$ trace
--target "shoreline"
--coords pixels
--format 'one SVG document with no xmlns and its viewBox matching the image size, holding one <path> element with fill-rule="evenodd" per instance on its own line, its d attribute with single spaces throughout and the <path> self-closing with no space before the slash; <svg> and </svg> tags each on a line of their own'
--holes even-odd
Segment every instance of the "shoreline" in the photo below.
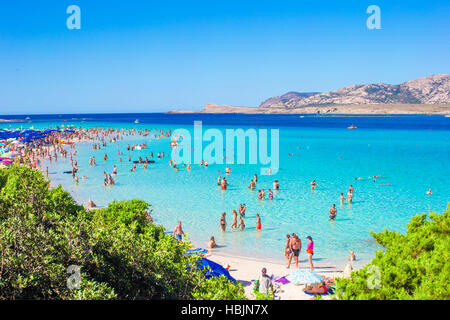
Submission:
<svg viewBox="0 0 450 320">
<path fill-rule="evenodd" d="M 318 115 L 322 116 L 333 115 L 346 115 L 350 116 L 359 115 L 439 115 L 450 115 L 450 104 L 367 104 L 339 105 L 335 104 L 325 105 L 311 105 L 294 108 L 272 107 L 265 108 L 263 107 L 248 107 L 208 104 L 201 110 L 172 110 L 167 112 L 167 114 L 231 114 L 235 113 L 248 114 L 269 114 Z"/>
</svg>

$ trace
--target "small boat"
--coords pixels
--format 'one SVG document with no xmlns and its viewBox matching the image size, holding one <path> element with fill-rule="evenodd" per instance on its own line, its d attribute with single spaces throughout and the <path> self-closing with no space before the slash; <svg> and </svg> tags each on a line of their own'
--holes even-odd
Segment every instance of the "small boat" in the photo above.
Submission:
<svg viewBox="0 0 450 320">
<path fill-rule="evenodd" d="M 136 124 L 139 124 L 140 123 L 139 119 L 137 119 L 133 122 Z"/>
<path fill-rule="evenodd" d="M 347 127 L 347 129 L 357 129 L 357 127 L 352 124 L 351 126 Z"/>
</svg>

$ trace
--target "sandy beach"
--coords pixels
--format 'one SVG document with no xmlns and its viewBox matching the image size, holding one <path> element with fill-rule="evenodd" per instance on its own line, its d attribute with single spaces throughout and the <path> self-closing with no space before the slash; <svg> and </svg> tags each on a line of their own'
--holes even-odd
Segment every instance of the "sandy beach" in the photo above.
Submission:
<svg viewBox="0 0 450 320">
<path fill-rule="evenodd" d="M 288 270 L 283 260 L 278 261 L 265 259 L 263 260 L 246 257 L 213 252 L 208 258 L 213 261 L 220 264 L 225 267 L 230 266 L 229 271 L 232 277 L 244 285 L 246 295 L 249 299 L 253 299 L 251 282 L 257 279 L 261 272 L 261 268 L 266 268 L 269 275 L 275 278 L 283 277 L 297 270 L 293 263 Z M 314 297 L 303 292 L 304 285 L 297 285 L 292 283 L 284 284 L 273 283 L 279 287 L 276 294 L 276 299 L 285 300 L 309 300 Z M 341 264 L 330 262 L 314 262 L 315 272 L 326 277 L 329 276 L 335 278 L 342 277 L 345 264 Z M 305 255 L 300 255 L 299 270 L 310 270 Z M 359 269 L 364 266 L 364 262 L 356 261 L 353 264 L 353 270 Z M 330 296 L 323 296 L 324 299 L 330 299 Z"/>
</svg>

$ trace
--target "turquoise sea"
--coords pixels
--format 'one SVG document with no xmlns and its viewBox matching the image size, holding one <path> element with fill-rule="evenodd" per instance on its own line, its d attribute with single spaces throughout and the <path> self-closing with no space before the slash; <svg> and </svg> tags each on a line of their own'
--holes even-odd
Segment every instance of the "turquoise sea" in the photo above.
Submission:
<svg viewBox="0 0 450 320">
<path fill-rule="evenodd" d="M 229 165 L 233 172 L 226 177 L 230 185 L 226 191 L 221 191 L 216 182 L 218 175 L 224 173 L 225 165 L 210 164 L 208 168 L 193 165 L 189 173 L 183 166 L 178 173 L 168 165 L 171 151 L 169 138 L 156 139 L 152 137 L 131 136 L 93 152 L 91 142 L 77 145 L 78 177 L 85 175 L 89 178 L 75 185 L 70 174 L 62 173 L 71 169 L 69 160 L 60 159 L 49 168 L 52 185 L 60 184 L 73 195 L 76 200 L 85 205 L 90 197 L 99 205 L 104 206 L 112 200 L 143 199 L 152 205 L 154 220 L 171 231 L 179 219 L 192 242 L 203 247 L 213 234 L 222 252 L 259 258 L 282 259 L 286 233 L 296 232 L 306 244 L 306 236 L 311 235 L 315 242 L 315 262 L 333 261 L 340 262 L 346 259 L 351 249 L 360 260 L 370 259 L 379 248 L 370 235 L 369 231 L 380 231 L 384 228 L 405 232 L 407 223 L 412 216 L 429 211 L 443 212 L 450 201 L 450 119 L 443 116 L 315 116 L 288 115 L 112 114 L 89 114 L 84 115 L 29 115 L 31 123 L 1 123 L 0 128 L 21 127 L 44 128 L 72 124 L 78 127 L 133 128 L 140 129 L 193 129 L 194 120 L 203 121 L 203 129 L 216 128 L 220 130 L 240 128 L 280 129 L 280 169 L 276 175 L 259 175 L 261 165 Z M 137 172 L 129 172 L 128 153 L 134 161 L 151 153 L 165 152 L 166 157 L 150 165 L 146 171 L 139 164 Z M 240 203 L 246 203 L 245 231 L 229 231 L 233 209 L 238 209 Z M 271 201 L 257 199 L 257 190 L 262 188 L 269 189 L 275 179 L 280 181 L 280 189 Z M 114 165 L 118 167 L 116 186 L 103 187 L 103 171 L 111 173 Z M 350 183 L 355 189 L 353 205 L 341 205 L 339 199 L 341 191 L 346 195 Z M 222 212 L 227 212 L 227 231 L 223 234 L 219 228 L 219 219 Z M 328 210 L 334 202 L 338 210 L 336 221 L 328 221 Z M 147 149 L 127 152 L 126 145 L 148 143 Z M 251 192 L 247 187 L 254 173 L 258 173 L 257 189 Z M 260 214 L 262 221 L 262 231 L 256 231 L 256 213 Z M 98 167 L 90 167 L 87 160 L 95 155 Z M 310 183 L 314 178 L 319 186 L 314 193 L 310 191 Z M 119 161 L 118 149 L 124 153 L 122 165 Z M 0 116 L 4 118 L 26 119 L 22 116 Z M 367 177 L 380 174 L 375 183 Z M 357 125 L 357 130 L 345 129 L 352 124 Z M 108 161 L 103 161 L 103 153 L 108 153 Z M 432 196 L 425 194 L 430 187 L 433 191 Z M 364 178 L 355 182 L 355 176 Z M 139 118 L 139 125 L 133 122 Z"/>
</svg>

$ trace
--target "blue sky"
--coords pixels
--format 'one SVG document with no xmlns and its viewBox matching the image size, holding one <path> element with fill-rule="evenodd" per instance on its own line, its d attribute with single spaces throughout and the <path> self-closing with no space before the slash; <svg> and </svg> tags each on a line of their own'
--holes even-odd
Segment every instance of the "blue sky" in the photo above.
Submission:
<svg viewBox="0 0 450 320">
<path fill-rule="evenodd" d="M 0 114 L 114 112 L 157 112 L 175 109 L 200 109 L 207 103 L 247 106 L 257 106 L 264 99 L 291 91 L 329 91 L 353 84 L 382 82 L 394 84 L 435 73 L 450 73 L 450 1 L 350 1 L 263 1 L 230 0 L 224 1 L 98 1 L 94 0 L 78 1 L 47 1 L 0 0 Z M 81 8 L 81 30 L 69 30 L 66 26 L 66 8 L 73 3 Z M 367 7 L 374 4 L 381 8 L 382 30 L 370 30 L 366 28 Z"/>
</svg>

